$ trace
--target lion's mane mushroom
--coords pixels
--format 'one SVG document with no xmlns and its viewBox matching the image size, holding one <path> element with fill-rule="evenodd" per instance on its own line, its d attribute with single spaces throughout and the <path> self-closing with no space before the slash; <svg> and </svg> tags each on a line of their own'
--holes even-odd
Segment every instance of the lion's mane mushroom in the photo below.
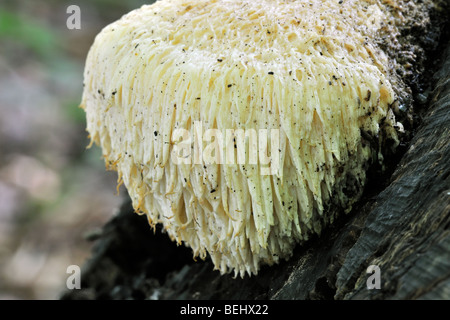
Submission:
<svg viewBox="0 0 450 320">
<path fill-rule="evenodd" d="M 136 211 L 147 215 L 150 224 L 162 223 L 171 238 L 192 248 L 194 255 L 203 258 L 209 254 L 216 268 L 223 273 L 232 271 L 241 275 L 257 273 L 261 264 L 272 264 L 291 255 L 294 245 L 320 233 L 324 225 L 334 221 L 338 207 L 347 212 L 360 195 L 366 180 L 366 168 L 381 151 L 373 144 L 365 143 L 365 136 L 376 140 L 381 136 L 397 141 L 391 104 L 395 101 L 396 78 L 389 72 L 389 59 L 377 45 L 381 30 L 390 24 L 392 17 L 383 1 L 266 1 L 204 0 L 198 1 L 164 0 L 133 11 L 103 29 L 96 39 L 87 57 L 82 105 L 86 112 L 88 131 L 92 140 L 101 146 L 107 166 L 117 171 L 126 186 Z M 216 128 L 225 135 L 227 129 L 245 130 L 278 129 L 279 154 L 272 150 L 271 164 L 275 163 L 273 154 L 279 155 L 279 169 L 272 174 L 261 174 L 262 162 L 248 163 L 252 150 L 245 150 L 247 163 L 194 160 L 194 150 L 205 148 L 210 143 L 195 130 L 198 123 L 203 131 Z M 174 161 L 173 152 L 180 141 L 179 130 L 189 135 L 192 147 L 184 150 L 189 161 Z M 274 138 L 269 136 L 261 150 L 269 151 Z M 232 158 L 237 159 L 240 150 L 232 148 Z M 225 145 L 218 143 L 220 153 L 226 154 Z"/>
</svg>

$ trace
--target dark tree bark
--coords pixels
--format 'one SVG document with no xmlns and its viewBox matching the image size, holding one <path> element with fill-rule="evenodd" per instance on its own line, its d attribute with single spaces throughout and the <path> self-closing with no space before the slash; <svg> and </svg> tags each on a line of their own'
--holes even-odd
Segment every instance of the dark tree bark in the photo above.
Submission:
<svg viewBox="0 0 450 320">
<path fill-rule="evenodd" d="M 364 197 L 351 212 L 326 229 L 322 235 L 297 248 L 291 259 L 274 266 L 262 268 L 257 276 L 233 279 L 230 275 L 221 276 L 214 268 L 210 260 L 193 262 L 191 250 L 170 241 L 159 229 L 154 234 L 150 229 L 145 218 L 134 213 L 129 202 L 125 203 L 120 213 L 105 226 L 90 259 L 83 268 L 82 289 L 64 293 L 63 299 L 312 299 L 450 299 L 450 77 L 450 46 L 447 46 L 442 65 L 432 80 L 434 86 L 420 125 L 394 172 L 385 182 L 385 187 L 367 191 Z M 367 281 L 372 274 L 366 271 L 371 264 L 379 267 L 380 289 L 368 289 Z"/>
</svg>

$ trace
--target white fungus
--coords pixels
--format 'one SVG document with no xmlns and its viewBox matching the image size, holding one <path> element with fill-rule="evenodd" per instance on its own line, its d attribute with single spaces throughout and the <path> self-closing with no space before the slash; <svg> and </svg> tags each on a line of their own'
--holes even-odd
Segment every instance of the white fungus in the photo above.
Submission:
<svg viewBox="0 0 450 320">
<path fill-rule="evenodd" d="M 216 269 L 223 273 L 234 271 L 235 275 L 256 274 L 262 264 L 272 264 L 290 256 L 295 245 L 305 241 L 335 219 L 337 208 L 348 211 L 361 194 L 366 178 L 367 167 L 379 150 L 363 140 L 362 133 L 375 138 L 381 134 L 396 140 L 393 115 L 389 107 L 395 100 L 394 85 L 388 70 L 388 58 L 376 44 L 380 29 L 393 19 L 384 1 L 312 1 L 163 0 L 133 11 L 103 29 L 96 39 L 87 56 L 82 104 L 87 116 L 87 129 L 93 142 L 101 146 L 107 167 L 116 170 L 127 189 L 136 211 L 147 215 L 150 224 L 162 223 L 171 239 L 192 247 L 194 255 L 204 258 L 209 254 Z M 266 154 L 270 165 L 263 165 L 261 154 Z M 235 130 L 242 130 L 244 139 Z"/>
</svg>

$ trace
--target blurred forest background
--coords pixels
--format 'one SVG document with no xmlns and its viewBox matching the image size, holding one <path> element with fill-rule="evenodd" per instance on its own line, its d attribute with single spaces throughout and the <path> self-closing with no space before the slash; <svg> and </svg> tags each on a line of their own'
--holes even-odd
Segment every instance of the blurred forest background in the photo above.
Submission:
<svg viewBox="0 0 450 320">
<path fill-rule="evenodd" d="M 123 1 L 115 0 L 87 0 L 83 1 L 47 0 L 0 0 L 0 299 L 57 299 L 65 287 L 68 265 L 77 265 L 81 267 L 89 256 L 92 244 L 86 239 L 98 231 L 104 223 L 110 219 L 121 204 L 125 191 L 121 188 L 121 196 L 116 195 L 116 172 L 106 172 L 99 147 L 86 150 L 88 143 L 84 111 L 78 107 L 81 100 L 84 63 L 88 51 L 97 33 L 105 26 L 130 11 L 152 1 L 136 0 Z M 69 5 L 77 5 L 81 10 L 81 30 L 69 30 L 65 24 L 70 15 L 66 12 Z"/>
</svg>

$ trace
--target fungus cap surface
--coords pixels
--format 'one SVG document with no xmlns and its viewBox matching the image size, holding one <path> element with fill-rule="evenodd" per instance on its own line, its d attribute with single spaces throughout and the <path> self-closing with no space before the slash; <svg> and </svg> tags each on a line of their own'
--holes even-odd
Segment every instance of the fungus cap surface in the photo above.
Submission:
<svg viewBox="0 0 450 320">
<path fill-rule="evenodd" d="M 103 29 L 96 39 L 87 56 L 82 104 L 86 112 L 88 131 L 92 140 L 101 146 L 107 166 L 117 171 L 126 186 L 136 211 L 147 215 L 151 224 L 162 223 L 172 239 L 192 247 L 195 256 L 204 258 L 209 254 L 216 268 L 225 273 L 231 271 L 241 275 L 257 273 L 261 264 L 272 264 L 290 256 L 296 243 L 305 241 L 313 234 L 320 234 L 323 226 L 333 221 L 337 211 L 328 208 L 341 208 L 348 211 L 360 195 L 366 180 L 366 168 L 379 150 L 362 141 L 361 131 L 373 137 L 383 134 L 395 140 L 394 121 L 390 106 L 395 100 L 394 86 L 388 68 L 388 57 L 375 45 L 381 29 L 392 17 L 382 1 L 215 1 L 163 0 L 133 11 Z"/>
</svg>

